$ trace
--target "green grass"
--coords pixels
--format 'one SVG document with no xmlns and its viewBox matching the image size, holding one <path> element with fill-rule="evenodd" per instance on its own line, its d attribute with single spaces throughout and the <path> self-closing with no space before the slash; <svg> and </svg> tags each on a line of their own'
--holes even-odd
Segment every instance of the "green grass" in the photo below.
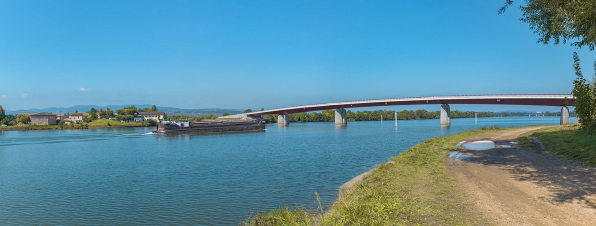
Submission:
<svg viewBox="0 0 596 226">
<path fill-rule="evenodd" d="M 521 136 L 517 138 L 516 139 L 516 140 L 519 146 L 524 147 L 535 147 L 535 145 L 532 141 L 531 142 L 527 136 Z"/>
<path fill-rule="evenodd" d="M 478 134 L 503 130 L 492 127 L 494 129 L 474 130 L 446 137 L 430 139 L 413 147 L 396 157 L 391 158 L 395 163 L 380 164 L 364 181 L 359 183 L 350 191 L 339 196 L 335 203 L 325 212 L 322 207 L 316 210 L 292 209 L 285 207 L 263 214 L 257 215 L 242 224 L 247 225 L 429 225 L 470 225 L 479 224 L 476 219 L 477 214 L 472 208 L 471 203 L 466 202 L 464 192 L 447 173 L 445 162 L 450 151 L 461 149 L 455 146 L 458 142 Z"/>
<path fill-rule="evenodd" d="M 14 126 L 0 127 L 0 128 L 4 128 L 8 129 L 13 128 L 23 128 L 23 130 L 56 130 L 61 129 L 61 127 L 57 125 L 12 125 Z"/>
<path fill-rule="evenodd" d="M 563 156 L 570 160 L 575 161 L 592 166 L 596 166 L 596 136 L 583 133 L 579 130 L 580 126 L 576 124 L 570 125 L 549 127 L 531 132 L 530 134 L 540 140 L 548 151 L 553 154 Z"/>
<path fill-rule="evenodd" d="M 118 121 L 106 119 L 100 119 L 87 123 L 86 124 L 90 127 L 135 127 L 148 126 L 148 123 L 127 122 L 122 123 Z"/>
</svg>

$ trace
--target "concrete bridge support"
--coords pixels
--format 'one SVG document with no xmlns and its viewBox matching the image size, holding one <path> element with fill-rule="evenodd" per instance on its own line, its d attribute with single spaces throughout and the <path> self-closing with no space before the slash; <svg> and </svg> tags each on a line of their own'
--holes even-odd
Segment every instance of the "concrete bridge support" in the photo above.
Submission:
<svg viewBox="0 0 596 226">
<path fill-rule="evenodd" d="M 335 125 L 338 125 L 343 126 L 347 125 L 347 114 L 346 110 L 342 108 L 339 108 L 335 110 Z"/>
<path fill-rule="evenodd" d="M 569 123 L 569 111 L 568 107 L 564 106 L 566 107 L 562 107 L 561 111 L 560 120 L 560 125 L 570 124 Z"/>
<path fill-rule="evenodd" d="M 279 117 L 278 118 L 277 121 L 278 125 L 282 126 L 286 126 L 290 124 L 290 122 L 288 114 L 281 114 L 277 116 Z"/>
<path fill-rule="evenodd" d="M 446 104 L 442 104 L 444 105 L 441 105 L 440 119 L 440 125 L 443 125 L 450 126 L 450 106 Z"/>
</svg>

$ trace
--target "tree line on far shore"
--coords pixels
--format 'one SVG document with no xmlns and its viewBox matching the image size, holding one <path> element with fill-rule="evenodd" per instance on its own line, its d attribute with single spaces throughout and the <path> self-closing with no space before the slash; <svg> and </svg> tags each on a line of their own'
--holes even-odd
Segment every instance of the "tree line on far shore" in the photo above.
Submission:
<svg viewBox="0 0 596 226">
<path fill-rule="evenodd" d="M 387 110 L 363 111 L 353 112 L 350 110 L 346 111 L 348 121 L 380 121 L 382 116 L 382 120 L 395 120 L 395 113 L 397 113 L 397 120 L 407 120 L 430 119 L 440 119 L 440 111 L 429 111 L 422 109 L 414 111 L 410 110 L 397 111 Z M 335 110 L 325 110 L 321 112 L 301 113 L 288 114 L 290 122 L 331 122 L 335 121 Z M 474 118 L 477 112 L 477 117 L 495 117 L 528 116 L 528 113 L 522 112 L 506 112 L 502 113 L 463 111 L 456 110 L 450 112 L 450 118 Z M 272 122 L 277 122 L 278 115 L 273 114 L 271 115 L 262 115 L 263 118 L 268 119 Z M 546 116 L 559 116 L 561 112 L 552 112 L 548 111 L 543 114 Z M 571 116 L 575 113 L 571 112 Z"/>
</svg>

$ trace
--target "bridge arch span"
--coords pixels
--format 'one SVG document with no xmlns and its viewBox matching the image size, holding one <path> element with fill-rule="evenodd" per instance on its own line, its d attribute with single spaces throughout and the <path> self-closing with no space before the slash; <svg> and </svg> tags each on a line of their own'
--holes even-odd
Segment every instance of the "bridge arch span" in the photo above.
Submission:
<svg viewBox="0 0 596 226">
<path fill-rule="evenodd" d="M 439 105 L 460 104 L 522 105 L 547 106 L 562 106 L 562 113 L 567 112 L 567 123 L 568 121 L 568 110 L 566 106 L 574 106 L 575 100 L 571 94 L 511 94 L 507 95 L 461 95 L 437 96 L 395 98 L 349 101 L 328 103 L 314 104 L 280 108 L 266 110 L 227 116 L 219 117 L 222 118 L 237 118 L 258 117 L 262 115 L 274 114 L 285 115 L 295 113 L 336 109 L 383 106 L 410 105 L 433 104 Z M 561 124 L 564 124 L 562 114 Z"/>
</svg>

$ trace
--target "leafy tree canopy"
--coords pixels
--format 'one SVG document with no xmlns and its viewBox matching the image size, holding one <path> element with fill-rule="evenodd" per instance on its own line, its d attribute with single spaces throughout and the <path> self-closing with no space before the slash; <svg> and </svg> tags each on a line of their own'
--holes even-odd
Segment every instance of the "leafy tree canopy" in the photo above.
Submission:
<svg viewBox="0 0 596 226">
<path fill-rule="evenodd" d="M 95 114 L 91 114 L 87 117 L 86 121 L 89 122 L 90 122 L 97 119 L 97 115 Z"/>
<path fill-rule="evenodd" d="M 1 120 L 6 117 L 5 112 L 5 111 L 0 104 L 0 120 Z"/>
<path fill-rule="evenodd" d="M 22 114 L 19 114 L 17 117 L 17 121 L 22 124 L 28 124 L 31 120 L 30 116 Z"/>
<path fill-rule="evenodd" d="M 253 111 L 251 109 L 247 109 L 243 112 L 245 113 L 249 113 Z"/>
<path fill-rule="evenodd" d="M 596 0 L 525 0 L 525 6 L 521 4 L 520 8 L 523 14 L 520 20 L 529 24 L 534 33 L 540 35 L 540 37 L 537 42 L 547 44 L 552 41 L 556 45 L 561 42 L 564 44 L 569 40 L 579 40 L 570 44 L 579 48 L 586 46 L 592 51 L 596 45 Z M 498 12 L 500 14 L 504 13 L 509 6 L 513 4 L 513 0 L 505 0 L 505 4 Z"/>
<path fill-rule="evenodd" d="M 575 70 L 576 78 L 573 83 L 574 83 L 574 87 L 572 92 L 574 96 L 575 100 L 575 110 L 579 119 L 579 121 L 582 125 L 582 129 L 590 133 L 596 132 L 596 87 L 594 87 L 595 80 L 591 82 L 586 80 L 583 76 L 580 66 L 580 61 L 577 53 L 573 53 L 574 63 L 573 65 Z M 595 71 L 596 76 L 596 62 L 594 63 Z"/>
<path fill-rule="evenodd" d="M 155 112 L 159 110 L 157 108 L 156 105 L 153 105 L 150 110 L 151 112 Z"/>
<path fill-rule="evenodd" d="M 125 109 L 126 116 L 127 115 L 135 115 L 133 114 L 137 113 L 137 109 L 133 108 L 129 108 Z"/>
</svg>

